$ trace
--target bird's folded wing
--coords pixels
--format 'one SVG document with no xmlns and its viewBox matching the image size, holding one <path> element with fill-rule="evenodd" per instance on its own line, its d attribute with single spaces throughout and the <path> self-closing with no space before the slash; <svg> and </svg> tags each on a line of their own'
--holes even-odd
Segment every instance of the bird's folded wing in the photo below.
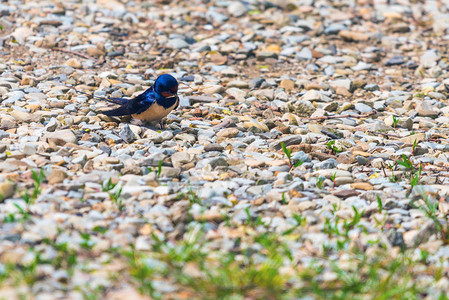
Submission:
<svg viewBox="0 0 449 300">
<path fill-rule="evenodd" d="M 119 98 L 115 97 L 109 97 L 105 98 L 101 98 L 107 101 L 115 104 L 124 105 L 130 101 L 130 99 Z"/>
<path fill-rule="evenodd" d="M 149 95 L 145 93 L 143 93 L 130 101 L 127 105 L 129 110 L 131 113 L 129 114 L 138 114 L 142 113 L 148 109 L 155 103 L 155 99 Z"/>
</svg>

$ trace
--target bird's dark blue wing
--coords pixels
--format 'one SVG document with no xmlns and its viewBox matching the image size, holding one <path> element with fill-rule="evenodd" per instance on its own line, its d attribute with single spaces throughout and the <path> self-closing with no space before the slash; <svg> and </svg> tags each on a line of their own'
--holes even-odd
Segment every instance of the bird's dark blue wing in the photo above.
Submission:
<svg viewBox="0 0 449 300">
<path fill-rule="evenodd" d="M 120 105 L 121 106 L 115 109 L 106 111 L 102 111 L 103 114 L 110 116 L 121 116 L 125 115 L 138 114 L 142 113 L 148 109 L 151 105 L 155 103 L 155 99 L 153 89 L 149 88 L 148 90 L 136 97 L 132 99 L 114 98 L 109 98 L 109 101 Z"/>
<path fill-rule="evenodd" d="M 123 105 L 130 101 L 130 99 L 121 98 L 113 97 L 108 97 L 104 98 L 99 98 L 115 104 Z"/>
<path fill-rule="evenodd" d="M 152 89 L 148 89 L 148 90 L 136 97 L 132 99 L 128 102 L 128 106 L 131 113 L 132 114 L 138 114 L 142 113 L 147 110 L 150 106 L 154 104 L 156 100 L 155 99 L 154 94 L 152 91 Z"/>
</svg>

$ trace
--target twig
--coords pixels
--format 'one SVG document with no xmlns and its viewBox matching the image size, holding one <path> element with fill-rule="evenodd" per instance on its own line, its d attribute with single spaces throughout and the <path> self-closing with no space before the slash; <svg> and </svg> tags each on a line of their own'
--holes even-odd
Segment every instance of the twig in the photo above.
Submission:
<svg viewBox="0 0 449 300">
<path fill-rule="evenodd" d="M 71 54 L 82 57 L 82 58 L 94 60 L 96 59 L 92 57 L 81 53 L 65 49 L 61 48 L 51 48 L 51 50 L 58 51 L 65 53 Z"/>
<path fill-rule="evenodd" d="M 310 118 L 307 119 L 312 120 L 325 120 L 329 119 L 348 118 L 363 118 L 368 117 L 374 114 L 376 114 L 376 111 L 374 110 L 370 112 L 365 114 L 359 115 L 355 115 L 351 114 L 343 115 L 323 116 Z"/>
<path fill-rule="evenodd" d="M 383 161 L 381 162 L 382 168 L 382 170 L 384 174 L 385 178 L 388 177 L 385 171 L 385 167 Z"/>
</svg>

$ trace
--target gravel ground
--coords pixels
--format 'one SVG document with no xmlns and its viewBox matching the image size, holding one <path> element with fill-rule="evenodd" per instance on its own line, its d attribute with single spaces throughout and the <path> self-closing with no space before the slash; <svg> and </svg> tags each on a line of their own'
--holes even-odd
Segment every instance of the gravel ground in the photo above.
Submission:
<svg viewBox="0 0 449 300">
<path fill-rule="evenodd" d="M 446 299 L 449 288 L 448 162 L 449 156 L 448 55 L 449 1 L 367 0 L 353 1 L 273 0 L 109 1 L 3 1 L 0 11 L 0 299 L 246 299 Z M 180 107 L 167 117 L 164 128 L 103 115 L 99 112 L 109 104 L 79 92 L 97 96 L 132 97 L 151 86 L 159 74 L 170 73 L 179 80 Z"/>
</svg>

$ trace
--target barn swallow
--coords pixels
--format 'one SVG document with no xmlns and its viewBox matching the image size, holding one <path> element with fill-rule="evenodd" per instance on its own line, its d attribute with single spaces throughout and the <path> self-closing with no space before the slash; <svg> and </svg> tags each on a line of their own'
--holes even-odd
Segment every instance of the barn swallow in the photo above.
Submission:
<svg viewBox="0 0 449 300">
<path fill-rule="evenodd" d="M 170 113 L 172 110 L 177 108 L 179 104 L 179 99 L 177 94 L 178 88 L 178 82 L 174 77 L 168 74 L 163 74 L 158 77 L 153 85 L 144 92 L 136 97 L 131 99 L 109 97 L 105 98 L 99 98 L 118 105 L 120 106 L 111 110 L 101 111 L 101 113 L 110 116 L 125 116 L 130 115 L 136 119 L 140 119 L 147 122 L 155 121 L 159 121 Z"/>
</svg>

